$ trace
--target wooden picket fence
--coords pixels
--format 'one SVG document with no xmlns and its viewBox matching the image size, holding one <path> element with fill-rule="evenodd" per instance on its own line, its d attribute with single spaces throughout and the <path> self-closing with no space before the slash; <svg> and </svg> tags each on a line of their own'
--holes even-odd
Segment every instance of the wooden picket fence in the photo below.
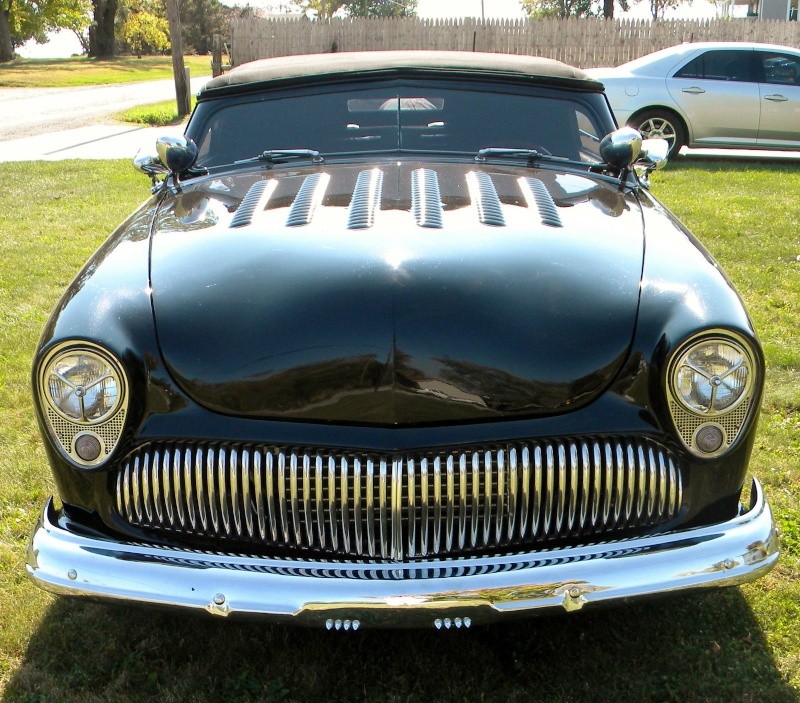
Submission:
<svg viewBox="0 0 800 703">
<path fill-rule="evenodd" d="M 480 51 L 544 56 L 582 67 L 615 66 L 661 48 L 685 42 L 710 41 L 746 41 L 770 43 L 800 48 L 800 21 L 765 21 L 749 19 L 681 20 L 608 20 L 579 18 L 539 20 L 486 20 L 464 19 L 424 20 L 410 18 L 398 19 L 336 19 L 322 22 L 300 19 L 248 17 L 233 20 L 231 24 L 231 64 L 236 65 L 261 58 L 311 53 L 392 49 L 430 49 Z"/>
</svg>

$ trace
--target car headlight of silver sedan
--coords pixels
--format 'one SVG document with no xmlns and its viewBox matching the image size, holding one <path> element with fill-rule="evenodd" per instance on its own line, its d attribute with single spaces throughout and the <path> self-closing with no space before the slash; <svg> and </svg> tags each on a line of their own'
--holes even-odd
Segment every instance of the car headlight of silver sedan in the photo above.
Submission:
<svg viewBox="0 0 800 703">
<path fill-rule="evenodd" d="M 82 467 L 93 467 L 103 463 L 116 446 L 122 433 L 128 405 L 127 381 L 122 365 L 111 353 L 97 345 L 78 341 L 57 346 L 46 356 L 39 368 L 38 377 L 38 396 L 44 418 L 57 444 L 70 460 Z"/>
<path fill-rule="evenodd" d="M 668 367 L 667 387 L 670 413 L 683 443 L 695 455 L 708 458 L 719 456 L 733 444 L 749 417 L 756 381 L 757 369 L 752 351 L 746 342 L 726 332 L 692 339 L 677 350 Z"/>
</svg>

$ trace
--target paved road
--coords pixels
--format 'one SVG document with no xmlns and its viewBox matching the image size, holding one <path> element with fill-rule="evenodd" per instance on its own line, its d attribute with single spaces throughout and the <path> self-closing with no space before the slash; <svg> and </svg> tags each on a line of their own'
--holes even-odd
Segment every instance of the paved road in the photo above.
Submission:
<svg viewBox="0 0 800 703">
<path fill-rule="evenodd" d="M 0 88 L 0 141 L 15 140 L 61 130 L 83 127 L 100 121 L 112 114 L 135 106 L 174 98 L 174 81 L 168 80 L 71 88 Z M 194 78 L 192 82 L 192 90 L 196 93 L 209 78 Z"/>
<path fill-rule="evenodd" d="M 117 122 L 109 117 L 116 112 L 140 105 L 175 98 L 175 84 L 170 80 L 71 88 L 0 88 L 0 161 L 19 161 L 73 159 L 105 159 L 132 158 L 141 146 L 154 144 L 158 135 L 168 133 L 181 134 L 183 127 L 163 127 L 149 128 Z M 209 78 L 192 78 L 192 91 L 196 93 Z"/>
</svg>

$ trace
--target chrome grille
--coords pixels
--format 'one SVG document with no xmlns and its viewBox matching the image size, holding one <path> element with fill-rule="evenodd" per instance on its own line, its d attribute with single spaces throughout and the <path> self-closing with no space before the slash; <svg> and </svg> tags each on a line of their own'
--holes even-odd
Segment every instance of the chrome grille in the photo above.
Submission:
<svg viewBox="0 0 800 703">
<path fill-rule="evenodd" d="M 682 499 L 681 474 L 671 453 L 651 440 L 587 440 L 544 441 L 394 456 L 264 446 L 179 443 L 149 445 L 128 456 L 122 463 L 114 483 L 116 510 L 131 525 L 199 537 L 224 538 L 295 550 L 395 561 L 535 546 L 558 539 L 611 537 L 616 532 L 652 527 L 675 518 Z"/>
</svg>

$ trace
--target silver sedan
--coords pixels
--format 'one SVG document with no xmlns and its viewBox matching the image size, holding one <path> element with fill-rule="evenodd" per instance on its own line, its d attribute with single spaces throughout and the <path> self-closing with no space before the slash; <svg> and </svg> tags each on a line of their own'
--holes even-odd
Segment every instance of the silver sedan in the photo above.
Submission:
<svg viewBox="0 0 800 703">
<path fill-rule="evenodd" d="M 800 149 L 800 51 L 783 46 L 736 42 L 708 42 L 683 44 L 649 54 L 615 68 L 589 69 L 588 73 L 604 83 L 609 101 L 619 124 L 627 124 L 639 130 L 646 137 L 662 137 L 670 143 L 672 155 L 683 146 L 717 148 Z"/>
</svg>

